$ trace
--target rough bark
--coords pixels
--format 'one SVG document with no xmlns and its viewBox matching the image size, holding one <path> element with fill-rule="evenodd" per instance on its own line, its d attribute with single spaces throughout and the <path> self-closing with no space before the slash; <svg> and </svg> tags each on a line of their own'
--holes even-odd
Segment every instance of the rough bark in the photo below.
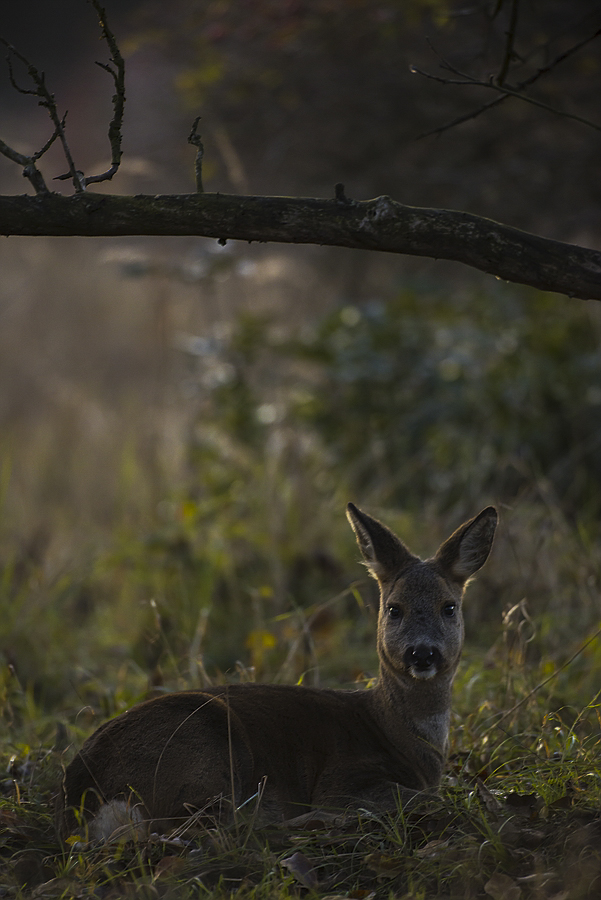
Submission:
<svg viewBox="0 0 601 900">
<path fill-rule="evenodd" d="M 320 244 L 454 260 L 506 280 L 583 299 L 601 299 L 601 252 L 541 237 L 474 215 L 459 211 L 410 207 L 383 196 L 367 201 L 350 201 L 339 190 L 334 200 L 213 194 L 115 196 L 85 193 L 69 197 L 56 194 L 0 196 L 0 234 L 48 236 L 193 235 L 229 240 Z"/>
</svg>

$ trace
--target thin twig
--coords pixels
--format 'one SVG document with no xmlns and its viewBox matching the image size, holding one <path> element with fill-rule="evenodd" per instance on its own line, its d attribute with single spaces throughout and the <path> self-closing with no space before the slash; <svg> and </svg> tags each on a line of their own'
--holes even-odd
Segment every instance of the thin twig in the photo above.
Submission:
<svg viewBox="0 0 601 900">
<path fill-rule="evenodd" d="M 105 172 L 95 175 L 85 177 L 85 184 L 97 183 L 112 179 L 118 170 L 122 155 L 121 145 L 122 141 L 122 126 L 124 113 L 125 95 L 125 64 L 120 52 L 115 38 L 107 23 L 106 12 L 97 0 L 90 0 L 97 13 L 102 31 L 102 37 L 107 43 L 110 53 L 110 61 L 114 67 L 108 64 L 96 62 L 98 66 L 110 74 L 113 79 L 115 87 L 115 92 L 112 98 L 113 106 L 113 116 L 109 125 L 108 135 L 111 148 L 111 166 Z"/>
<path fill-rule="evenodd" d="M 560 110 L 521 92 L 518 88 L 512 88 L 506 85 L 500 85 L 492 78 L 486 81 L 482 81 L 460 72 L 447 64 L 445 67 L 454 73 L 463 76 L 459 79 L 450 79 L 424 72 L 414 67 L 410 70 L 415 73 L 447 85 L 477 87 L 491 89 L 507 97 L 514 97 L 558 115 L 575 120 L 596 130 L 601 130 L 601 126 L 582 117 Z"/>
<path fill-rule="evenodd" d="M 523 87 L 528 86 L 533 83 L 540 77 L 546 74 L 552 69 L 561 63 L 588 44 L 601 35 L 601 27 L 590 35 L 575 44 L 571 47 L 559 54 L 547 65 L 540 68 L 531 76 L 520 84 L 519 87 Z"/>
<path fill-rule="evenodd" d="M 9 49 L 8 64 L 10 82 L 14 89 L 20 93 L 38 97 L 39 105 L 46 109 L 54 126 L 54 131 L 51 137 L 31 158 L 18 153 L 0 140 L 0 152 L 11 160 L 24 166 L 23 174 L 29 178 L 37 193 L 49 192 L 43 177 L 35 165 L 58 137 L 60 139 L 68 166 L 67 173 L 57 176 L 54 180 L 71 180 L 77 193 L 83 192 L 88 184 L 110 180 L 118 170 L 122 156 L 121 145 L 122 138 L 121 133 L 125 99 L 125 65 L 114 36 L 107 23 L 105 11 L 97 0 L 90 0 L 98 15 L 103 38 L 108 44 L 112 66 L 104 63 L 96 63 L 112 76 L 115 86 L 115 92 L 113 96 L 113 116 L 109 125 L 109 140 L 111 147 L 111 166 L 103 173 L 86 177 L 75 165 L 66 138 L 65 129 L 66 113 L 60 119 L 54 95 L 47 88 L 44 74 L 31 64 L 28 59 L 4 39 L 0 37 L 0 42 Z M 11 62 L 11 54 L 25 66 L 34 85 L 34 89 L 26 89 L 17 84 Z"/>
<path fill-rule="evenodd" d="M 81 192 L 86 188 L 82 181 L 82 175 L 77 171 L 69 148 L 66 139 L 64 127 L 65 117 L 60 118 L 58 112 L 54 96 L 49 90 L 46 85 L 44 73 L 39 71 L 26 57 L 4 39 L 0 37 L 0 41 L 4 44 L 12 55 L 27 67 L 28 74 L 35 86 L 35 90 L 26 90 L 19 87 L 15 82 L 11 66 L 9 61 L 9 70 L 12 86 L 21 93 L 37 96 L 39 105 L 46 109 L 55 128 L 55 136 L 60 139 L 68 165 L 69 173 L 67 177 L 71 178 L 77 192 Z"/>
<path fill-rule="evenodd" d="M 40 150 L 33 154 L 32 159 L 34 161 L 36 161 L 42 157 L 52 145 L 56 139 L 59 135 L 59 129 L 55 128 L 54 132 L 49 139 Z M 67 111 L 66 111 L 61 121 L 60 126 L 64 129 L 65 124 L 67 115 Z"/>
<path fill-rule="evenodd" d="M 442 133 L 479 116 L 492 108 L 499 105 L 508 99 L 508 94 L 497 98 L 468 113 L 462 115 L 448 122 L 443 125 L 429 131 L 418 134 L 415 140 L 420 140 L 430 136 L 438 135 Z"/>
<path fill-rule="evenodd" d="M 508 97 L 514 97 L 528 103 L 565 118 L 571 119 L 601 132 L 601 125 L 579 116 L 551 106 L 517 90 L 495 84 L 494 82 L 473 82 L 479 86 L 488 87 Z"/>
<path fill-rule="evenodd" d="M 0 153 L 12 161 L 20 165 L 26 166 L 32 163 L 33 158 L 20 153 L 12 148 L 0 139 Z"/>
<path fill-rule="evenodd" d="M 514 90 L 525 100 L 525 95 L 520 93 L 565 60 L 601 35 L 601 27 L 593 33 L 559 54 L 548 64 L 540 68 L 530 76 L 515 85 Z M 440 134 L 458 125 L 475 118 L 502 103 L 514 94 L 508 92 L 484 104 L 468 113 L 462 115 L 443 125 L 417 136 L 417 140 L 427 137 Z M 456 82 L 426 73 L 410 65 L 410 72 L 447 84 L 451 83 L 464 84 L 466 81 Z M 443 67 L 458 74 L 458 70 L 454 69 L 447 61 L 443 61 Z M 568 114 L 551 108 L 550 109 L 557 114 L 572 117 Z M 596 129 L 600 127 L 586 120 L 582 120 Z M 485 82 L 484 86 L 491 87 L 490 82 Z"/>
<path fill-rule="evenodd" d="M 16 151 L 0 139 L 0 153 L 12 161 L 23 166 L 23 176 L 28 178 L 37 194 L 50 193 L 42 175 L 35 165 L 35 159 L 40 157 L 29 157 Z M 51 143 L 47 142 L 46 149 Z"/>
<path fill-rule="evenodd" d="M 0 139 L 0 153 L 12 161 L 23 166 L 23 176 L 28 178 L 37 194 L 50 193 L 42 174 L 37 168 L 35 164 L 47 151 L 59 135 L 60 127 L 64 127 L 66 112 L 58 128 L 56 125 L 53 134 L 40 150 L 30 156 L 20 153 Z M 16 82 L 11 64 L 10 53 L 12 53 L 30 68 L 27 60 L 18 53 L 15 48 L 4 39 L 0 37 L 0 41 L 9 51 L 7 58 L 10 83 L 18 93 L 39 96 L 38 90 L 29 90 L 21 88 Z"/>
<path fill-rule="evenodd" d="M 518 13 L 519 9 L 519 0 L 512 0 L 509 25 L 506 35 L 505 53 L 496 80 L 499 85 L 503 85 L 511 62 L 514 57 L 514 43 L 516 34 Z"/>
<path fill-rule="evenodd" d="M 20 87 L 17 83 L 15 78 L 10 55 L 6 58 L 9 74 L 9 80 L 14 90 L 21 94 L 37 96 L 37 90 L 28 90 Z M 14 48 L 10 45 L 6 44 L 9 50 L 22 59 Z M 5 43 L 4 38 L 1 42 Z"/>
<path fill-rule="evenodd" d="M 201 138 L 197 131 L 201 116 L 198 116 L 194 121 L 190 133 L 188 137 L 188 141 L 191 145 L 196 146 L 197 150 L 195 161 L 196 190 L 199 194 L 204 192 L 202 180 L 202 163 L 204 155 L 204 147 Z"/>
</svg>

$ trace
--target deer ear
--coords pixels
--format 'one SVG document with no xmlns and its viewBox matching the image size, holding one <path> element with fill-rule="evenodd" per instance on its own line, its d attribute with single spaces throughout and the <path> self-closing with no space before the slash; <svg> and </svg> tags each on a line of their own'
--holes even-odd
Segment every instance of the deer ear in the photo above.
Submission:
<svg viewBox="0 0 601 900">
<path fill-rule="evenodd" d="M 498 520 L 497 510 L 493 507 L 488 507 L 475 517 L 462 525 L 443 543 L 437 552 L 435 559 L 447 575 L 455 581 L 464 584 L 477 571 L 483 566 L 490 552 Z"/>
<path fill-rule="evenodd" d="M 417 559 L 390 530 L 380 522 L 360 510 L 350 502 L 347 506 L 347 517 L 353 529 L 366 565 L 371 575 L 379 581 L 387 581 L 394 577 L 412 561 Z"/>
</svg>

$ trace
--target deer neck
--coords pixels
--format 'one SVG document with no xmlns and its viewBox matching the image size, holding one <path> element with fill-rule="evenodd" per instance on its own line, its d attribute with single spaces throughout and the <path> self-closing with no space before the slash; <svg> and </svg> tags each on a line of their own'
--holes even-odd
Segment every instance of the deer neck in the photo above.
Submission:
<svg viewBox="0 0 601 900">
<path fill-rule="evenodd" d="M 453 672 L 430 680 L 422 680 L 400 676 L 381 663 L 379 680 L 373 691 L 375 711 L 380 727 L 397 746 L 405 744 L 407 732 L 414 734 L 420 741 L 424 752 L 429 748 L 445 758 L 448 748 L 448 743 Z"/>
</svg>

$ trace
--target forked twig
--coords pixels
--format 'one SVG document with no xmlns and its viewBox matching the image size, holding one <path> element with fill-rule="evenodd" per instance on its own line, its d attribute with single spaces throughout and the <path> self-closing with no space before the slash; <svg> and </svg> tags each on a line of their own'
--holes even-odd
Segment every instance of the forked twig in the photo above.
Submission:
<svg viewBox="0 0 601 900">
<path fill-rule="evenodd" d="M 113 79 L 115 87 L 115 92 L 112 98 L 113 106 L 113 117 L 109 125 L 108 137 L 111 148 L 111 167 L 102 174 L 85 177 L 86 185 L 112 179 L 119 167 L 122 154 L 121 146 L 122 140 L 121 132 L 124 114 L 125 94 L 125 64 L 120 52 L 115 38 L 107 23 L 106 12 L 97 0 L 90 0 L 98 15 L 103 38 L 107 43 L 110 53 L 110 61 L 114 67 L 108 64 L 96 62 L 98 66 L 109 73 Z"/>
<path fill-rule="evenodd" d="M 560 116 L 577 121 L 601 132 L 601 125 L 579 116 L 551 106 L 528 95 L 523 93 L 520 86 L 513 88 L 505 84 L 501 85 L 493 78 L 486 80 L 479 80 L 459 72 L 448 64 L 444 67 L 457 74 L 462 75 L 460 79 L 450 79 L 424 72 L 412 66 L 411 72 L 415 73 L 447 85 L 479 87 L 491 89 L 501 94 L 500 100 L 513 97 Z M 478 111 L 480 112 L 495 104 L 489 104 Z M 444 129 L 437 129 L 437 133 Z M 428 132 L 431 134 L 436 132 Z M 427 135 L 419 135 L 422 137 Z"/>
<path fill-rule="evenodd" d="M 42 174 L 35 164 L 36 159 L 32 156 L 27 156 L 16 151 L 0 139 L 0 153 L 12 161 L 23 166 L 23 176 L 29 179 L 37 194 L 49 193 L 49 191 Z M 47 147 L 54 139 L 56 132 L 46 146 Z M 37 158 L 42 154 L 39 150 Z"/>
<path fill-rule="evenodd" d="M 55 136 L 60 139 L 69 170 L 66 178 L 71 178 L 76 192 L 84 192 L 83 174 L 76 169 L 66 138 L 64 126 L 66 113 L 61 119 L 59 115 L 54 95 L 46 86 L 45 73 L 41 72 L 25 57 L 11 45 L 7 43 L 4 39 L 0 39 L 14 56 L 27 67 L 28 74 L 35 86 L 34 90 L 25 90 L 18 87 L 13 76 L 9 58 L 9 70 L 12 84 L 19 92 L 33 95 L 38 97 L 38 105 L 46 109 L 55 128 Z"/>
<path fill-rule="evenodd" d="M 40 150 L 30 156 L 18 152 L 0 140 L 0 153 L 23 167 L 23 175 L 29 179 L 37 194 L 50 192 L 36 164 L 58 138 L 61 143 L 69 170 L 64 174 L 57 176 L 54 180 L 71 180 L 77 193 L 84 192 L 88 184 L 110 180 L 118 170 L 122 154 L 121 147 L 121 135 L 125 98 L 125 65 L 114 36 L 107 23 L 105 11 L 97 0 L 90 0 L 98 15 L 103 37 L 109 46 L 111 64 L 96 63 L 112 76 L 115 86 L 113 98 L 113 115 L 109 127 L 109 140 L 111 147 L 111 167 L 99 175 L 86 176 L 76 167 L 66 139 L 65 130 L 66 113 L 60 118 L 54 95 L 47 87 L 44 73 L 39 71 L 30 61 L 5 39 L 0 37 L 0 41 L 9 51 L 7 59 L 10 83 L 17 92 L 37 97 L 39 105 L 46 109 L 54 126 L 53 134 Z M 11 58 L 15 58 L 24 65 L 33 84 L 33 89 L 22 88 L 15 79 Z"/>
<path fill-rule="evenodd" d="M 12 85 L 19 93 L 26 94 L 38 97 L 38 103 L 47 110 L 54 125 L 53 134 L 40 150 L 30 156 L 18 152 L 4 142 L 0 140 L 0 153 L 23 167 L 23 175 L 29 179 L 37 193 L 49 193 L 41 172 L 37 168 L 36 163 L 47 151 L 57 138 L 60 138 L 69 166 L 69 177 L 73 177 L 76 190 L 82 190 L 65 137 L 64 130 L 66 115 L 59 116 L 54 96 L 48 89 L 45 82 L 45 75 L 34 66 L 5 39 L 0 37 L 0 41 L 8 50 L 7 62 L 9 71 L 9 78 Z M 16 83 L 11 61 L 11 54 L 27 67 L 28 74 L 36 87 L 31 90 L 22 88 Z"/>
<path fill-rule="evenodd" d="M 110 74 L 114 81 L 115 91 L 112 98 L 113 108 L 113 116 L 109 125 L 108 137 L 111 148 L 111 166 L 104 172 L 97 175 L 81 176 L 84 189 L 90 184 L 111 180 L 118 170 L 122 155 L 121 145 L 122 141 L 121 131 L 123 122 L 125 98 L 125 64 L 120 52 L 115 38 L 107 23 L 106 12 L 97 0 L 89 0 L 97 13 L 102 33 L 102 37 L 107 43 L 110 53 L 110 64 L 95 61 L 97 65 Z M 71 176 L 69 172 L 55 178 L 55 180 L 66 180 Z"/>
<path fill-rule="evenodd" d="M 493 100 L 436 128 L 418 135 L 417 139 L 439 134 L 476 117 L 501 104 L 510 97 L 515 97 L 543 108 L 558 115 L 576 120 L 597 130 L 601 130 L 601 126 L 589 120 L 547 105 L 528 96 L 523 91 L 595 39 L 601 35 L 601 27 L 594 32 L 563 51 L 527 78 L 512 86 L 505 84 L 505 73 L 501 67 L 497 78 L 484 81 L 476 79 L 457 70 L 447 60 L 442 60 L 442 67 L 455 74 L 460 76 L 461 80 L 456 80 L 434 75 L 423 71 L 414 66 L 410 66 L 410 71 L 444 84 L 465 85 L 477 86 L 495 90 L 501 94 Z M 503 83 L 501 83 L 501 74 L 503 74 Z M 514 54 L 511 48 L 509 54 Z"/>
</svg>

